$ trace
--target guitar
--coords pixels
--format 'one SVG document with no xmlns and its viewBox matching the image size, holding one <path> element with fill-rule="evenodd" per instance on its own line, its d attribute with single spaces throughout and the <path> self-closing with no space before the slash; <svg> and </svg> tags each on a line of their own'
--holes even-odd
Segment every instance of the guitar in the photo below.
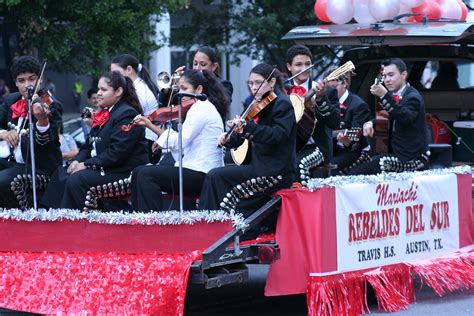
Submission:
<svg viewBox="0 0 474 316">
<path fill-rule="evenodd" d="M 359 141 L 361 136 L 362 136 L 363 130 L 361 127 L 353 127 L 355 128 L 347 129 L 333 130 L 332 133 L 333 138 L 336 138 L 339 133 L 341 133 L 351 141 L 353 142 L 357 142 Z"/>
<path fill-rule="evenodd" d="M 236 165 L 238 165 L 247 164 L 250 160 L 250 152 L 251 154 L 250 147 L 250 143 L 246 138 L 243 143 L 239 147 L 231 149 L 230 153 L 233 160 Z"/>
<path fill-rule="evenodd" d="M 295 113 L 295 117 L 298 124 L 297 129 L 296 149 L 299 151 L 304 147 L 313 133 L 317 122 L 315 115 L 315 96 L 317 93 L 316 84 L 314 81 L 312 87 L 304 97 L 290 95 L 290 99 L 292 103 Z M 355 68 L 354 64 L 350 60 L 336 69 L 323 79 L 323 83 L 326 83 L 330 81 L 336 80 L 343 76 L 353 72 Z"/>
</svg>

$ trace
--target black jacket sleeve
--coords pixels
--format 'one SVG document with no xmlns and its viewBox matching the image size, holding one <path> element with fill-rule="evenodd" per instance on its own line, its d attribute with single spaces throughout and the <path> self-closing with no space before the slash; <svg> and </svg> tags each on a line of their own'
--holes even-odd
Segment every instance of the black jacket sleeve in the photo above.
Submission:
<svg viewBox="0 0 474 316">
<path fill-rule="evenodd" d="M 105 168 L 112 167 L 122 164 L 122 162 L 127 160 L 128 154 L 129 156 L 137 142 L 141 140 L 144 132 L 144 127 L 135 127 L 128 133 L 121 131 L 121 126 L 130 123 L 137 114 L 132 108 L 128 108 L 116 118 L 111 118 L 112 121 L 108 131 L 109 135 L 109 146 L 101 153 L 84 161 L 85 165 L 93 165 L 100 166 Z"/>
<path fill-rule="evenodd" d="M 340 125 L 340 117 L 339 100 L 337 90 L 333 88 L 327 88 L 326 92 L 321 100 L 316 101 L 316 119 L 331 129 L 338 129 Z"/>
</svg>

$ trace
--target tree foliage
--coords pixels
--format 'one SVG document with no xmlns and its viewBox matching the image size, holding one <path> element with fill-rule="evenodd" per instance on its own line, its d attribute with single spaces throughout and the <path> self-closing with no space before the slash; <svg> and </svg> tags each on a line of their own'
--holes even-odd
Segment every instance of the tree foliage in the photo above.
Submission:
<svg viewBox="0 0 474 316">
<path fill-rule="evenodd" d="M 210 10 L 206 8 L 201 8 L 193 3 L 189 9 L 176 12 L 175 17 L 182 16 L 188 16 L 181 26 L 172 33 L 172 44 L 189 48 L 191 44 L 208 45 L 213 46 L 234 56 L 241 54 L 276 65 L 281 69 L 285 69 L 285 63 L 286 50 L 295 43 L 281 40 L 282 36 L 296 26 L 303 25 L 313 25 L 321 22 L 316 19 L 313 9 L 314 1 L 276 0 L 255 0 L 251 1 L 237 0 L 220 0 L 220 9 Z M 312 48 L 316 61 L 321 57 L 330 55 L 325 48 Z M 206 4 L 210 4 L 216 1 L 202 0 Z M 333 59 L 333 55 L 328 57 L 329 61 Z M 238 59 L 232 61 L 238 63 Z M 324 65 L 321 70 L 325 69 Z"/>
<path fill-rule="evenodd" d="M 187 4 L 187 0 L 104 0 L 96 1 L 86 0 L 67 2 L 59 0 L 0 0 L 0 27 L 8 25 L 18 32 L 18 49 L 17 54 L 32 54 L 47 59 L 50 67 L 55 71 L 95 75 L 103 68 L 104 61 L 115 54 L 127 52 L 135 55 L 141 60 L 147 60 L 150 52 L 158 48 L 160 44 L 152 40 L 155 35 L 154 26 L 160 15 L 166 11 L 171 12 Z M 162 46 L 165 39 L 158 34 Z"/>
</svg>

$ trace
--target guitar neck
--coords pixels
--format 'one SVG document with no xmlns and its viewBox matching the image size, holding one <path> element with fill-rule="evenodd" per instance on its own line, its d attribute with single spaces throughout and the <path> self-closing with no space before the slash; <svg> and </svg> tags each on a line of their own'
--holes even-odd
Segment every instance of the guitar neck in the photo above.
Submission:
<svg viewBox="0 0 474 316">
<path fill-rule="evenodd" d="M 358 127 L 354 127 L 356 128 L 346 129 L 332 130 L 332 137 L 335 138 L 336 138 L 338 134 L 342 133 L 343 135 L 347 137 L 352 141 L 357 141 L 359 140 L 362 133 L 362 128 Z"/>
</svg>

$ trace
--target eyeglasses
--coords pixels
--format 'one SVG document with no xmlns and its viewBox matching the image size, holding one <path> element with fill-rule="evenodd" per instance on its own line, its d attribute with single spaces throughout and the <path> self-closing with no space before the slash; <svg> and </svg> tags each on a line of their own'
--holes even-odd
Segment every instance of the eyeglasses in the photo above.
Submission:
<svg viewBox="0 0 474 316">
<path fill-rule="evenodd" d="M 254 86 L 260 87 L 259 86 L 265 81 L 257 81 L 253 82 L 251 81 L 247 81 L 247 83 L 250 88 Z"/>
</svg>

